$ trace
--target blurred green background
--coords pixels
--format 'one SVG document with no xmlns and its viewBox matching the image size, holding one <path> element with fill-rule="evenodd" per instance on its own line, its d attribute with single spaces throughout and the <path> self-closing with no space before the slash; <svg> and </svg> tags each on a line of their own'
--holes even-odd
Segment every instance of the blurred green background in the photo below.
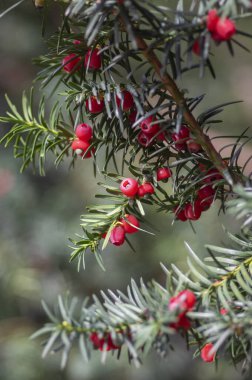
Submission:
<svg viewBox="0 0 252 380">
<path fill-rule="evenodd" d="M 29 171 L 19 175 L 20 162 L 12 158 L 12 153 L 1 146 L 0 163 L 0 356 L 0 380 L 43 380 L 47 377 L 56 380 L 79 380 L 84 379 L 95 380 L 112 378 L 144 380 L 159 379 L 201 379 L 204 370 L 204 380 L 216 379 L 239 379 L 239 373 L 226 363 L 221 364 L 217 374 L 214 365 L 208 365 L 198 360 L 191 361 L 192 353 L 187 352 L 184 343 L 178 338 L 176 351 L 171 353 L 165 361 L 151 354 L 139 370 L 128 364 L 126 359 L 119 362 L 110 357 L 106 365 L 101 365 L 99 355 L 95 355 L 89 364 L 84 363 L 78 352 L 73 351 L 65 372 L 59 370 L 59 355 L 53 355 L 42 361 L 40 341 L 30 341 L 28 337 L 46 321 L 40 302 L 41 298 L 53 305 L 58 294 L 64 294 L 69 290 L 80 298 L 106 288 L 119 288 L 124 291 L 132 276 L 137 280 L 142 276 L 146 282 L 151 277 L 161 282 L 165 279 L 159 264 L 174 262 L 182 268 L 186 268 L 184 241 L 188 241 L 199 255 L 204 256 L 204 243 L 218 243 L 224 240 L 222 224 L 234 230 L 234 226 L 227 216 L 218 217 L 218 204 L 203 215 L 199 222 L 194 223 L 196 235 L 188 224 L 180 223 L 171 224 L 172 219 L 166 215 L 155 215 L 151 209 L 147 218 L 160 230 L 154 238 L 140 233 L 133 237 L 136 253 L 132 253 L 126 245 L 120 249 L 109 246 L 104 255 L 107 272 L 102 272 L 91 255 L 87 261 L 88 270 L 77 273 L 75 263 L 69 264 L 68 238 L 79 232 L 79 217 L 87 203 L 93 202 L 96 185 L 92 175 L 92 163 L 87 161 L 78 162 L 74 171 L 68 171 L 68 162 L 57 170 L 49 163 L 46 177 L 40 177 Z M 14 103 L 19 104 L 22 92 L 30 87 L 38 69 L 31 64 L 31 59 L 45 51 L 45 44 L 41 36 L 42 13 L 34 9 L 30 0 L 26 2 L 0 20 L 0 114 L 4 114 L 7 108 L 3 95 L 7 92 Z M 235 57 L 231 58 L 224 45 L 214 50 L 213 60 L 217 76 L 215 81 L 207 74 L 204 80 L 199 79 L 197 72 L 185 75 L 179 84 L 183 88 L 190 88 L 192 96 L 207 93 L 203 106 L 210 107 L 222 102 L 243 99 L 246 101 L 228 108 L 223 112 L 224 122 L 218 134 L 240 133 L 243 129 L 249 126 L 252 102 L 252 56 L 239 48 L 235 48 Z M 55 4 L 46 17 L 46 39 L 56 28 L 60 8 Z M 239 22 L 239 28 L 251 32 L 251 21 Z M 9 5 L 10 1 L 0 1 L 0 12 Z M 237 37 L 242 42 L 251 47 L 251 40 Z"/>
</svg>

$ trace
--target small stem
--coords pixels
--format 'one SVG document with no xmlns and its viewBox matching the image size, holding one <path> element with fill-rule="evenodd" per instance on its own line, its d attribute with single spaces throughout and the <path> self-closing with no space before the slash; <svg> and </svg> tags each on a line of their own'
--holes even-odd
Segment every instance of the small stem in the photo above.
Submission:
<svg viewBox="0 0 252 380">
<path fill-rule="evenodd" d="M 153 67 L 159 77 L 165 88 L 173 98 L 177 105 L 181 108 L 183 112 L 183 116 L 189 127 L 191 131 L 196 138 L 197 142 L 201 145 L 211 161 L 217 169 L 223 176 L 229 185 L 233 186 L 234 180 L 231 175 L 228 169 L 226 164 L 223 160 L 220 154 L 217 152 L 210 139 L 203 131 L 199 124 L 189 109 L 183 94 L 177 86 L 175 82 L 169 74 L 165 71 L 164 71 L 161 63 L 154 51 L 150 49 L 144 39 L 140 36 L 136 34 L 136 42 L 139 49 L 145 57 Z"/>
</svg>

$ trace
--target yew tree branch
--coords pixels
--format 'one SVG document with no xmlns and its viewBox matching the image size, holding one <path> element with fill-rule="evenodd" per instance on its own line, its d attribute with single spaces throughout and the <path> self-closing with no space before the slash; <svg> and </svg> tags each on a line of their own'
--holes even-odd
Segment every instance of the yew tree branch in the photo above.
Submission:
<svg viewBox="0 0 252 380">
<path fill-rule="evenodd" d="M 212 143 L 209 137 L 205 134 L 197 121 L 189 109 L 183 94 L 179 89 L 177 85 L 170 75 L 165 71 L 164 71 L 161 63 L 154 51 L 150 49 L 144 39 L 140 36 L 136 34 L 136 41 L 138 48 L 143 54 L 148 61 L 153 67 L 156 73 L 159 77 L 165 88 L 169 93 L 172 97 L 176 103 L 181 109 L 183 113 L 184 118 L 197 141 L 202 147 L 216 168 L 221 173 L 228 183 L 232 186 L 235 182 L 230 173 L 225 162 L 223 160 L 221 156 L 215 148 Z"/>
</svg>

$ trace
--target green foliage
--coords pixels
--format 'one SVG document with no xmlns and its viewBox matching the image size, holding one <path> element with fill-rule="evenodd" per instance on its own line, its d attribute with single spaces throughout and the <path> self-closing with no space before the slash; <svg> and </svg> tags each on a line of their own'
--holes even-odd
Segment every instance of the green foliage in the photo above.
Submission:
<svg viewBox="0 0 252 380">
<path fill-rule="evenodd" d="M 10 109 L 5 117 L 0 117 L 0 122 L 5 123 L 12 123 L 12 128 L 1 138 L 0 143 L 4 143 L 6 147 L 13 143 L 14 147 L 14 157 L 22 159 L 21 172 L 32 164 L 34 171 L 36 168 L 36 159 L 38 159 L 39 174 L 44 175 L 45 160 L 47 152 L 51 152 L 56 156 L 55 165 L 57 166 L 69 152 L 70 142 L 73 135 L 72 131 L 67 128 L 64 122 L 62 113 L 60 112 L 57 102 L 51 110 L 48 123 L 45 119 L 44 98 L 40 101 L 38 115 L 36 118 L 33 113 L 33 92 L 31 92 L 29 99 L 23 93 L 22 104 L 22 110 L 23 114 L 19 113 L 16 108 L 11 102 L 7 96 L 6 99 Z"/>
</svg>

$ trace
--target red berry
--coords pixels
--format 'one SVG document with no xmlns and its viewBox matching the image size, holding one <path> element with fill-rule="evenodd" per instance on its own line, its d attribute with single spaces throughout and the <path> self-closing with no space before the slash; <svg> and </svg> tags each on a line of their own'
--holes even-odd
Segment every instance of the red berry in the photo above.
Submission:
<svg viewBox="0 0 252 380">
<path fill-rule="evenodd" d="M 97 114 L 103 111 L 105 104 L 103 99 L 99 99 L 99 101 L 96 97 L 92 96 L 90 98 L 86 100 L 86 109 L 92 114 Z"/>
<path fill-rule="evenodd" d="M 220 310 L 220 314 L 223 315 L 224 315 L 228 314 L 228 310 L 224 308 L 221 308 Z"/>
<path fill-rule="evenodd" d="M 211 169 L 206 172 L 206 176 L 203 180 L 203 182 L 207 183 L 211 183 L 215 181 L 223 179 L 223 177 L 219 172 L 217 169 L 213 168 L 214 169 Z"/>
<path fill-rule="evenodd" d="M 90 146 L 90 144 L 88 142 L 77 139 L 75 139 L 72 143 L 71 147 L 72 147 L 76 154 L 80 156 L 84 156 L 85 152 L 87 151 Z M 91 152 L 89 151 L 85 156 L 84 158 L 90 158 L 91 156 Z"/>
<path fill-rule="evenodd" d="M 88 142 L 92 137 L 93 133 L 92 127 L 89 125 L 85 123 L 84 123 L 77 125 L 75 133 L 76 135 L 80 140 Z"/>
<path fill-rule="evenodd" d="M 126 233 L 132 234 L 138 231 L 138 230 L 139 229 L 134 227 L 139 227 L 139 222 L 135 216 L 133 215 L 125 215 L 125 219 L 121 219 L 120 221 L 123 225 L 123 227 Z M 129 224 L 130 222 L 131 224 L 131 225 Z"/>
<path fill-rule="evenodd" d="M 120 185 L 120 189 L 122 192 L 122 193 L 128 197 L 133 197 L 137 194 L 139 185 L 138 186 L 138 182 L 135 179 L 131 178 L 127 178 L 123 180 Z"/>
<path fill-rule="evenodd" d="M 188 151 L 192 153 L 197 153 L 201 151 L 202 151 L 202 149 L 201 145 L 194 141 L 194 140 L 191 139 L 186 142 L 186 143 Z"/>
<path fill-rule="evenodd" d="M 197 200 L 192 204 L 187 204 L 185 207 L 185 216 L 190 220 L 198 220 L 200 218 L 202 210 L 200 204 L 200 202 L 197 202 Z"/>
<path fill-rule="evenodd" d="M 134 124 L 136 120 L 137 112 L 136 110 L 133 110 L 128 116 L 129 119 L 132 124 Z"/>
<path fill-rule="evenodd" d="M 162 181 L 167 179 L 171 177 L 172 175 L 172 171 L 167 167 L 160 167 L 162 168 L 158 168 L 157 173 L 157 181 Z"/>
<path fill-rule="evenodd" d="M 181 208 L 179 207 L 181 206 L 177 206 L 174 210 L 175 216 L 176 214 L 176 219 L 180 219 L 178 220 L 185 222 L 183 221 L 187 221 L 187 218 L 185 214 L 185 210 Z"/>
<path fill-rule="evenodd" d="M 138 139 L 139 144 L 145 147 L 147 147 L 153 144 L 154 140 L 153 142 L 152 135 L 148 135 L 143 132 L 140 132 L 138 135 L 137 139 Z"/>
<path fill-rule="evenodd" d="M 72 73 L 73 72 L 80 68 L 80 66 L 78 65 L 80 61 L 80 57 L 76 56 L 76 54 L 72 53 L 65 57 L 64 57 L 62 61 L 63 69 L 65 71 L 68 73 Z"/>
<path fill-rule="evenodd" d="M 157 141 L 161 141 L 161 142 L 167 139 L 166 138 L 166 137 L 164 132 L 160 132 L 156 135 L 156 139 Z"/>
<path fill-rule="evenodd" d="M 232 37 L 236 32 L 236 27 L 234 21 L 233 21 L 228 18 L 224 18 L 226 19 L 219 19 L 216 26 L 216 31 L 215 29 L 216 34 L 220 39 L 222 41 L 228 40 L 232 38 Z"/>
<path fill-rule="evenodd" d="M 203 199 L 214 196 L 215 192 L 215 190 L 211 187 L 213 186 L 208 185 L 206 186 L 205 186 L 199 189 L 197 195 L 199 199 Z"/>
<path fill-rule="evenodd" d="M 214 197 L 212 197 L 208 199 L 204 199 L 200 200 L 200 206 L 202 211 L 207 211 L 209 209 L 213 202 Z"/>
<path fill-rule="evenodd" d="M 138 189 L 138 193 L 137 194 L 140 198 L 145 196 L 146 193 L 145 192 L 143 185 L 140 185 Z"/>
<path fill-rule="evenodd" d="M 81 41 L 77 40 L 75 40 L 74 39 L 73 44 L 77 45 L 81 44 Z"/>
<path fill-rule="evenodd" d="M 184 312 L 187 312 L 194 309 L 196 302 L 196 298 L 195 294 L 191 291 L 187 289 L 182 291 L 176 296 L 170 299 L 168 307 L 171 311 L 176 309 L 180 310 Z"/>
<path fill-rule="evenodd" d="M 216 352 L 213 351 L 213 347 L 214 347 L 212 343 L 207 343 L 201 350 L 201 358 L 206 362 L 213 362 L 215 360 Z"/>
<path fill-rule="evenodd" d="M 127 111 L 131 108 L 132 108 L 134 104 L 134 100 L 133 97 L 129 91 L 124 90 L 124 91 L 121 92 L 121 98 L 118 97 L 120 96 L 116 96 L 116 101 L 117 105 L 123 109 L 123 111 Z"/>
<path fill-rule="evenodd" d="M 178 321 L 176 322 L 170 323 L 170 325 L 169 326 L 173 328 L 177 331 L 180 329 L 182 329 L 186 331 L 190 329 L 191 325 L 191 323 L 189 319 L 187 318 L 185 314 L 180 314 L 178 317 Z"/>
<path fill-rule="evenodd" d="M 106 351 L 114 350 L 115 349 L 119 349 L 120 347 L 115 345 L 112 340 L 111 336 L 109 333 L 107 336 L 100 338 L 96 332 L 92 332 L 94 333 L 91 333 L 90 338 L 89 338 L 93 344 L 95 348 L 100 349 L 98 350 L 103 351 L 103 349 L 106 345 Z"/>
<path fill-rule="evenodd" d="M 220 18 L 219 17 L 216 9 L 212 9 L 214 10 L 210 10 L 208 13 L 206 22 L 207 28 L 210 32 L 215 32 L 217 23 L 218 22 Z"/>
<path fill-rule="evenodd" d="M 201 52 L 201 50 L 199 40 L 195 40 L 192 46 L 192 49 L 193 53 L 199 56 Z"/>
<path fill-rule="evenodd" d="M 101 234 L 101 238 L 105 239 L 107 235 L 107 232 Z"/>
<path fill-rule="evenodd" d="M 154 186 L 150 183 L 149 182 L 145 182 L 142 186 L 143 190 L 145 193 L 146 194 L 154 194 L 155 192 Z"/>
<path fill-rule="evenodd" d="M 187 289 L 186 289 L 182 291 L 177 296 L 184 306 L 187 311 L 188 311 L 192 310 L 195 306 L 196 302 L 196 298 L 195 294 L 191 291 Z"/>
<path fill-rule="evenodd" d="M 159 129 L 159 125 L 154 122 L 156 121 L 154 117 L 155 116 L 150 116 L 146 118 L 140 123 L 140 127 L 144 133 L 148 135 L 152 135 L 152 136 L 156 134 L 157 133 Z"/>
<path fill-rule="evenodd" d="M 84 63 L 84 67 L 89 69 L 92 70 L 98 70 L 101 68 L 102 62 L 101 58 L 101 54 L 99 54 L 100 50 L 97 48 L 93 49 L 89 49 L 85 56 Z"/>
<path fill-rule="evenodd" d="M 172 134 L 172 138 L 175 143 L 175 148 L 178 150 L 185 150 L 187 146 L 186 143 L 187 140 L 189 139 L 190 133 L 189 129 L 185 126 L 181 126 L 181 127 L 178 133 L 174 133 Z"/>
<path fill-rule="evenodd" d="M 119 246 L 123 244 L 125 240 L 125 231 L 123 227 L 121 226 L 115 226 L 112 230 L 110 236 L 110 242 L 114 245 Z"/>
</svg>

